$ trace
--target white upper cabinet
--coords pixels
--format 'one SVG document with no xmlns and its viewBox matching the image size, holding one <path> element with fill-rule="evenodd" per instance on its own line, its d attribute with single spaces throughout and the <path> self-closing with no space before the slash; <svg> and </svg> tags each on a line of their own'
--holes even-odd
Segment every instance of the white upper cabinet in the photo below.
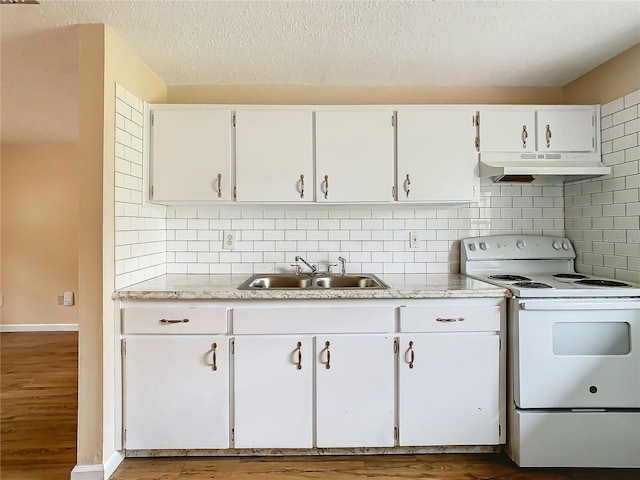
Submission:
<svg viewBox="0 0 640 480">
<path fill-rule="evenodd" d="M 476 110 L 458 109 L 445 110 L 439 109 L 427 110 L 398 110 L 397 115 L 397 198 L 400 202 L 450 203 L 478 201 L 479 197 L 478 156 L 475 146 L 476 128 L 473 122 Z"/>
<path fill-rule="evenodd" d="M 479 151 L 494 152 L 535 152 L 535 110 L 484 110 L 480 109 L 479 118 Z"/>
<path fill-rule="evenodd" d="M 236 197 L 238 201 L 255 202 L 314 202 L 313 186 L 313 141 L 312 110 L 243 110 L 236 112 Z"/>
<path fill-rule="evenodd" d="M 392 202 L 392 197 L 394 170 L 394 128 L 392 122 L 393 110 L 345 110 L 343 111 L 316 111 L 315 116 L 316 170 L 316 201 L 321 202 Z"/>
<path fill-rule="evenodd" d="M 197 202 L 228 201 L 232 199 L 231 156 L 231 111 L 222 109 L 186 108 L 160 108 L 152 110 L 150 165 L 150 200 L 161 202 Z"/>
<path fill-rule="evenodd" d="M 561 106 L 514 106 L 495 109 L 489 107 L 479 108 L 479 152 L 596 152 L 596 108 L 591 105 L 573 107 Z"/>
<path fill-rule="evenodd" d="M 541 110 L 537 112 L 537 150 L 553 152 L 596 152 L 596 130 L 595 112 L 593 106 L 587 106 L 574 109 L 552 110 Z"/>
</svg>

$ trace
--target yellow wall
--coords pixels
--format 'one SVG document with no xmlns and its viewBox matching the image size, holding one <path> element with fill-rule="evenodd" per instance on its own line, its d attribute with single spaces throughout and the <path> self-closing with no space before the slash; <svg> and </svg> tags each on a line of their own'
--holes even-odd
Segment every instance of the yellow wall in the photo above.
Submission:
<svg viewBox="0 0 640 480">
<path fill-rule="evenodd" d="M 76 324 L 78 320 L 78 306 L 65 307 L 57 305 L 57 297 L 65 291 L 72 291 L 78 294 L 78 260 L 77 256 L 78 214 L 77 190 L 78 182 L 75 166 L 76 146 L 72 144 L 50 145 L 2 145 L 2 243 L 4 247 L 1 254 L 3 295 L 2 324 Z"/>
<path fill-rule="evenodd" d="M 201 85 L 199 86 L 168 86 L 168 103 L 253 104 L 307 104 L 314 105 L 337 104 L 523 104 L 562 104 L 562 87 L 462 87 L 427 86 L 336 87 L 304 86 L 239 86 Z"/>
<path fill-rule="evenodd" d="M 563 102 L 569 104 L 604 104 L 637 90 L 640 89 L 640 43 L 634 46 L 563 87 Z"/>
</svg>

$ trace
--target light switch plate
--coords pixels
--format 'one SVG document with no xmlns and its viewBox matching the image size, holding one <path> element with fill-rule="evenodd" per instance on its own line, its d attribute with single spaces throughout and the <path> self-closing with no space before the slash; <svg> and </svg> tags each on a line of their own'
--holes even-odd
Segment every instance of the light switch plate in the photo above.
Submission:
<svg viewBox="0 0 640 480">
<path fill-rule="evenodd" d="M 409 248 L 414 249 L 418 249 L 419 247 L 419 240 L 417 232 L 410 232 L 410 239 L 409 237 L 410 243 Z"/>
<path fill-rule="evenodd" d="M 74 296 L 73 292 L 64 292 L 63 297 L 63 305 L 66 306 L 70 306 L 74 305 Z"/>
<path fill-rule="evenodd" d="M 223 231 L 223 246 L 222 244 L 223 249 L 230 249 L 232 250 L 236 248 L 236 232 L 227 230 L 228 231 Z"/>
</svg>

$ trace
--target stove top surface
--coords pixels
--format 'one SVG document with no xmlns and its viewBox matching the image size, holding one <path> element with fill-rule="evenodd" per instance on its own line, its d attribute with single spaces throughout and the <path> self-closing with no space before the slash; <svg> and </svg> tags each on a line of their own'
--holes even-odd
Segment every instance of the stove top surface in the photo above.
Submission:
<svg viewBox="0 0 640 480">
<path fill-rule="evenodd" d="M 568 238 L 537 235 L 498 235 L 463 239 L 461 243 L 461 270 L 463 274 L 497 285 L 509 288 L 515 297 L 532 298 L 585 298 L 618 297 L 623 298 L 640 297 L 640 276 L 637 282 L 630 282 L 575 272 L 574 266 L 575 252 Z"/>
</svg>

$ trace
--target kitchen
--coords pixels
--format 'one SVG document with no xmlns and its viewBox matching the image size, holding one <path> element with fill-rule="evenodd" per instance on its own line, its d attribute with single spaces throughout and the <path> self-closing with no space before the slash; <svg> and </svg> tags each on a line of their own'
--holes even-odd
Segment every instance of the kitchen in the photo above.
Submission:
<svg viewBox="0 0 640 480">
<path fill-rule="evenodd" d="M 398 252 L 364 252 L 354 243 L 350 268 L 374 269 L 392 283 L 406 274 L 418 279 L 429 273 L 459 272 L 459 250 L 455 246 L 460 238 L 497 230 L 507 232 L 533 229 L 551 235 L 566 235 L 580 242 L 578 267 L 582 271 L 610 277 L 637 274 L 637 258 L 631 241 L 619 241 L 621 251 L 608 252 L 608 237 L 623 230 L 633 233 L 633 210 L 610 228 L 608 215 L 621 204 L 637 206 L 637 187 L 619 189 L 619 178 L 609 183 L 604 179 L 566 186 L 485 186 L 480 204 L 461 208 L 401 207 L 314 208 L 292 207 L 251 208 L 182 206 L 152 208 L 146 218 L 156 218 L 159 232 L 189 235 L 189 221 L 197 230 L 199 214 L 215 223 L 217 229 L 238 231 L 237 242 L 256 242 L 291 231 L 306 238 L 281 241 L 318 242 L 346 241 L 340 236 L 348 232 L 353 242 L 403 242 Z M 106 438 L 111 438 L 114 421 L 109 406 L 115 396 L 115 380 L 109 375 L 115 360 L 105 353 L 104 360 L 83 362 L 82 358 L 102 358 L 101 349 L 94 351 L 92 345 L 112 345 L 115 337 L 110 325 L 96 319 L 113 317 L 113 306 L 108 302 L 115 286 L 112 280 L 97 281 L 96 274 L 102 263 L 105 279 L 115 278 L 117 288 L 144 279 L 139 276 L 163 274 L 162 265 L 176 273 L 185 269 L 194 273 L 200 268 L 188 251 L 169 251 L 154 264 L 143 263 L 146 269 L 116 270 L 111 235 L 106 235 L 103 254 L 103 234 L 99 219 L 104 216 L 106 233 L 117 207 L 110 202 L 113 178 L 105 174 L 105 199 L 103 205 L 96 201 L 96 192 L 102 191 L 102 159 L 104 154 L 107 171 L 112 168 L 114 148 L 106 139 L 104 147 L 81 135 L 78 148 L 84 158 L 95 158 L 97 163 L 79 166 L 83 180 L 80 195 L 81 248 L 79 253 L 80 293 L 79 313 L 81 334 L 87 343 L 81 346 L 81 394 L 80 425 L 98 423 Z M 522 90 L 455 90 L 462 102 L 474 104 L 481 95 L 498 95 L 494 103 L 603 103 L 603 127 L 610 115 L 613 138 L 607 139 L 603 131 L 603 155 L 620 169 L 637 169 L 633 146 L 629 147 L 630 167 L 620 160 L 620 149 L 612 144 L 629 141 L 614 133 L 613 117 L 626 110 L 625 99 L 638 89 L 634 73 L 635 46 L 623 70 L 615 61 L 608 67 L 622 73 L 614 77 L 630 84 L 618 85 L 605 67 L 586 78 L 586 98 L 572 100 L 571 95 L 579 95 L 580 80 L 568 91 L 563 101 L 561 89 Z M 97 27 L 82 26 L 79 41 L 105 44 L 104 75 L 146 101 L 159 104 L 167 101 L 166 88 L 111 31 L 96 32 Z M 80 91 L 88 93 L 80 97 L 81 128 L 90 131 L 92 124 L 104 122 L 105 130 L 114 129 L 116 115 L 103 105 L 112 101 L 115 92 L 101 92 L 102 69 L 97 58 L 83 58 L 81 50 L 80 64 L 87 69 L 80 77 Z M 241 89 L 234 98 L 232 89 L 172 87 L 170 103 L 241 103 L 243 96 L 262 94 L 263 102 L 291 104 L 291 95 L 300 95 L 305 89 L 251 88 Z M 416 99 L 415 91 L 373 87 L 368 89 L 306 89 L 305 103 L 328 103 L 372 103 L 378 94 Z M 211 252 L 215 268 L 240 270 L 220 272 L 247 275 L 260 268 L 293 261 L 275 252 L 268 260 L 252 251 L 232 252 L 225 262 Z M 111 456 L 110 439 L 103 448 L 100 433 L 80 428 L 79 465 L 94 465 Z M 403 248 L 409 231 L 419 231 L 423 249 L 415 251 Z M 598 90 L 609 98 L 600 99 L 590 92 L 600 76 L 606 78 Z M 105 397 L 105 418 L 97 417 L 90 405 L 101 404 Z M 435 94 L 424 88 L 421 104 L 436 102 Z M 340 251 L 327 250 L 335 256 L 322 255 L 316 261 L 335 261 Z M 594 229 L 601 228 L 608 236 L 600 241 L 594 238 Z M 388 238 L 390 228 L 399 229 L 400 239 Z M 126 69 L 114 60 L 131 59 Z M 314 253 L 315 242 L 301 251 Z M 252 233 L 263 236 L 261 240 L 246 238 Z M 95 113 L 103 111 L 105 119 L 97 121 Z M 632 267 L 614 269 L 624 261 Z M 168 260 L 171 254 L 185 261 Z M 634 176 L 621 170 L 620 176 Z M 141 83 L 142 71 L 148 80 Z M 568 216 L 565 228 L 564 206 Z M 600 203 L 608 196 L 612 202 Z M 441 96 L 439 104 L 449 97 Z"/>
</svg>

